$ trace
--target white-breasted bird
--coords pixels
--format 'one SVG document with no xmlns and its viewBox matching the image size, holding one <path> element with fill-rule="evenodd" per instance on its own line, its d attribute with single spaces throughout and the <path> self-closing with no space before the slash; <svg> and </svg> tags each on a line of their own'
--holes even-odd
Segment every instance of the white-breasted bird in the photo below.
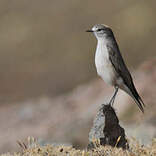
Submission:
<svg viewBox="0 0 156 156">
<path fill-rule="evenodd" d="M 130 95 L 134 100 L 142 112 L 144 112 L 144 108 L 143 107 L 145 106 L 135 87 L 130 73 L 128 69 L 125 64 L 116 41 L 113 33 L 110 27 L 107 26 L 102 24 L 96 24 L 91 30 L 87 30 L 87 32 L 92 32 L 95 36 L 97 39 L 97 45 L 95 57 L 95 63 L 98 75 L 103 79 L 106 83 L 115 87 L 115 91 L 109 103 L 111 105 L 113 105 L 119 87 L 121 89 Z"/>
</svg>

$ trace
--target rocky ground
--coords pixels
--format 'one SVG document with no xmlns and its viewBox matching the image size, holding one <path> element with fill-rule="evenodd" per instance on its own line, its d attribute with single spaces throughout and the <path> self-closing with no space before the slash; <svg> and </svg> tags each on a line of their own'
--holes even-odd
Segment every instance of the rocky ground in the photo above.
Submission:
<svg viewBox="0 0 156 156">
<path fill-rule="evenodd" d="M 30 100 L 18 103 L 1 105 L 0 110 L 0 121 L 1 125 L 0 132 L 0 152 L 13 151 L 18 150 L 19 146 L 16 142 L 18 140 L 23 140 L 29 136 L 32 136 L 38 138 L 41 145 L 45 143 L 68 144 L 73 145 L 76 147 L 85 147 L 88 142 L 88 134 L 90 129 L 92 125 L 93 119 L 100 105 L 108 100 L 114 90 L 110 87 L 105 85 L 101 79 L 96 79 L 91 81 L 86 84 L 79 86 L 69 93 L 52 98 L 46 97 L 41 97 L 37 99 L 30 99 Z M 117 114 L 118 114 L 121 125 L 126 129 L 126 135 L 135 137 L 144 143 L 149 144 L 151 138 L 156 137 L 156 112 L 155 114 L 156 106 L 155 104 L 156 98 L 155 94 L 156 90 L 156 59 L 154 59 L 146 62 L 135 71 L 133 72 L 133 76 L 135 84 L 143 100 L 146 105 L 144 114 L 141 113 L 138 108 L 134 101 L 123 92 L 119 90 L 114 106 Z"/>
</svg>

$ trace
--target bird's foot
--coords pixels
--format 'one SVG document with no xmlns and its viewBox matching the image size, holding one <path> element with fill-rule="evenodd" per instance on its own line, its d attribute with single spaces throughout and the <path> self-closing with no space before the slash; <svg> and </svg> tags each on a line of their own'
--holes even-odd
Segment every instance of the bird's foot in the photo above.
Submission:
<svg viewBox="0 0 156 156">
<path fill-rule="evenodd" d="M 108 104 L 112 107 L 113 107 L 114 101 L 115 98 L 112 98 L 109 102 Z"/>
</svg>

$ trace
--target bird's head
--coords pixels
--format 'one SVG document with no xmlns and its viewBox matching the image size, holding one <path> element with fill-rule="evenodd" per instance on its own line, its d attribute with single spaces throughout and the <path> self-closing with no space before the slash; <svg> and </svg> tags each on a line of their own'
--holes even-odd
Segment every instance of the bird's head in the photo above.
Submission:
<svg viewBox="0 0 156 156">
<path fill-rule="evenodd" d="M 93 26 L 91 30 L 87 30 L 86 32 L 92 32 L 95 36 L 97 39 L 105 39 L 110 36 L 112 35 L 112 31 L 111 28 L 103 24 L 97 24 Z"/>
</svg>

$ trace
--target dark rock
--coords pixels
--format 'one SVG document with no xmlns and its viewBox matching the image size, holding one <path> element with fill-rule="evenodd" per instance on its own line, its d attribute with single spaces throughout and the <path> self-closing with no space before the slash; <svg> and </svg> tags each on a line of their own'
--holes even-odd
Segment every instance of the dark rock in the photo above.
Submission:
<svg viewBox="0 0 156 156">
<path fill-rule="evenodd" d="M 94 120 L 93 125 L 93 126 L 90 131 L 89 136 L 89 140 L 88 149 L 94 148 L 95 144 L 94 146 L 93 140 L 100 140 L 100 144 L 104 146 L 107 145 L 109 145 L 113 147 L 120 147 L 124 149 L 126 149 L 128 148 L 128 144 L 126 139 L 125 136 L 125 132 L 123 128 L 119 125 L 119 121 L 117 116 L 114 110 L 110 105 L 106 104 L 102 104 Z"/>
</svg>

